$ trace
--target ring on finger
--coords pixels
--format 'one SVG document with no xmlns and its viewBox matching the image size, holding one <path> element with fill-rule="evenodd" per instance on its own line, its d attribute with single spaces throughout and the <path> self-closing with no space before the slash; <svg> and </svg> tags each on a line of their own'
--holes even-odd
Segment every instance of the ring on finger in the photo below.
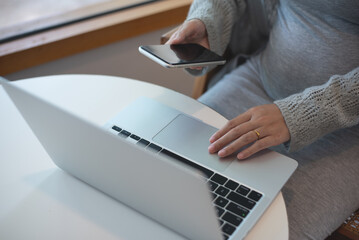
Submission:
<svg viewBox="0 0 359 240">
<path fill-rule="evenodd" d="M 257 137 L 257 140 L 261 139 L 260 138 L 260 134 L 258 130 L 253 130 Z"/>
</svg>

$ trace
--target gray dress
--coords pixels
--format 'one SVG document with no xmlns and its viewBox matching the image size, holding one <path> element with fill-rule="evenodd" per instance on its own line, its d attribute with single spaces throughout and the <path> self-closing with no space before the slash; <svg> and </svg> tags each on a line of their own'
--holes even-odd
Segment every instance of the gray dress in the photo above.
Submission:
<svg viewBox="0 0 359 240">
<path fill-rule="evenodd" d="M 323 239 L 329 235 L 354 211 L 359 208 L 359 50 L 359 2 L 355 0 L 332 1 L 328 0 L 315 1 L 305 0 L 288 0 L 278 2 L 276 13 L 269 16 L 275 16 L 266 47 L 255 55 L 250 57 L 247 62 L 226 75 L 203 95 L 199 100 L 230 119 L 244 112 L 251 107 L 274 102 L 280 108 L 291 134 L 291 142 L 272 148 L 297 160 L 300 166 L 282 190 L 287 207 L 290 231 L 290 239 Z M 221 54 L 230 39 L 225 29 L 233 25 L 231 18 L 235 19 L 237 14 L 242 14 L 246 5 L 244 1 L 205 1 L 195 0 L 187 19 L 196 18 L 203 20 L 207 28 L 211 48 Z M 226 22 L 223 29 L 215 29 L 221 21 Z"/>
</svg>

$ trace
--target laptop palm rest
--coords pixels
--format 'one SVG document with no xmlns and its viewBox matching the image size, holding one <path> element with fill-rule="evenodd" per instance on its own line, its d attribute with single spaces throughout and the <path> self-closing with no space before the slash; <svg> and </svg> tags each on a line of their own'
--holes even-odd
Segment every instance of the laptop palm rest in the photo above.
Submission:
<svg viewBox="0 0 359 240">
<path fill-rule="evenodd" d="M 189 159 L 194 160 L 199 163 L 221 172 L 225 170 L 234 159 L 234 157 L 230 159 L 221 159 L 215 154 L 208 154 L 209 139 L 217 130 L 217 129 L 196 119 L 182 114 L 180 114 L 175 118 L 164 128 L 156 135 L 153 137 L 153 141 L 180 155 Z"/>
</svg>

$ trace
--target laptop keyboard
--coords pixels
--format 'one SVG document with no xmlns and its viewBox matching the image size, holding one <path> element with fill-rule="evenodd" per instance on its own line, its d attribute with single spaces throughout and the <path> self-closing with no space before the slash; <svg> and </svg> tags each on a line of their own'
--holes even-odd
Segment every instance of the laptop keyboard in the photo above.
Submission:
<svg viewBox="0 0 359 240">
<path fill-rule="evenodd" d="M 112 128 L 120 137 L 129 138 L 136 144 L 146 148 L 146 149 L 165 155 L 188 165 L 195 168 L 203 173 L 206 179 L 212 193 L 213 201 L 219 220 L 220 225 L 224 239 L 228 239 L 235 231 L 250 213 L 257 203 L 262 198 L 262 194 L 251 189 L 250 188 L 213 171 L 176 154 L 153 143 L 119 127 L 114 125 Z"/>
</svg>

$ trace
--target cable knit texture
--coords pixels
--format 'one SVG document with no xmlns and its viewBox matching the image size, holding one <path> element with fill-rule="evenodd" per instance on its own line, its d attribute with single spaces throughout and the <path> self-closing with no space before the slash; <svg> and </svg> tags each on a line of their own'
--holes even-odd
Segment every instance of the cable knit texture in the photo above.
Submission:
<svg viewBox="0 0 359 240">
<path fill-rule="evenodd" d="M 290 151 L 295 151 L 313 142 L 320 137 L 337 129 L 341 128 L 350 127 L 359 124 L 359 67 L 343 76 L 336 75 L 332 76 L 326 84 L 319 86 L 309 88 L 301 93 L 292 95 L 284 99 L 280 100 L 274 102 L 280 109 L 285 119 L 287 125 L 290 131 L 291 138 Z"/>
</svg>

